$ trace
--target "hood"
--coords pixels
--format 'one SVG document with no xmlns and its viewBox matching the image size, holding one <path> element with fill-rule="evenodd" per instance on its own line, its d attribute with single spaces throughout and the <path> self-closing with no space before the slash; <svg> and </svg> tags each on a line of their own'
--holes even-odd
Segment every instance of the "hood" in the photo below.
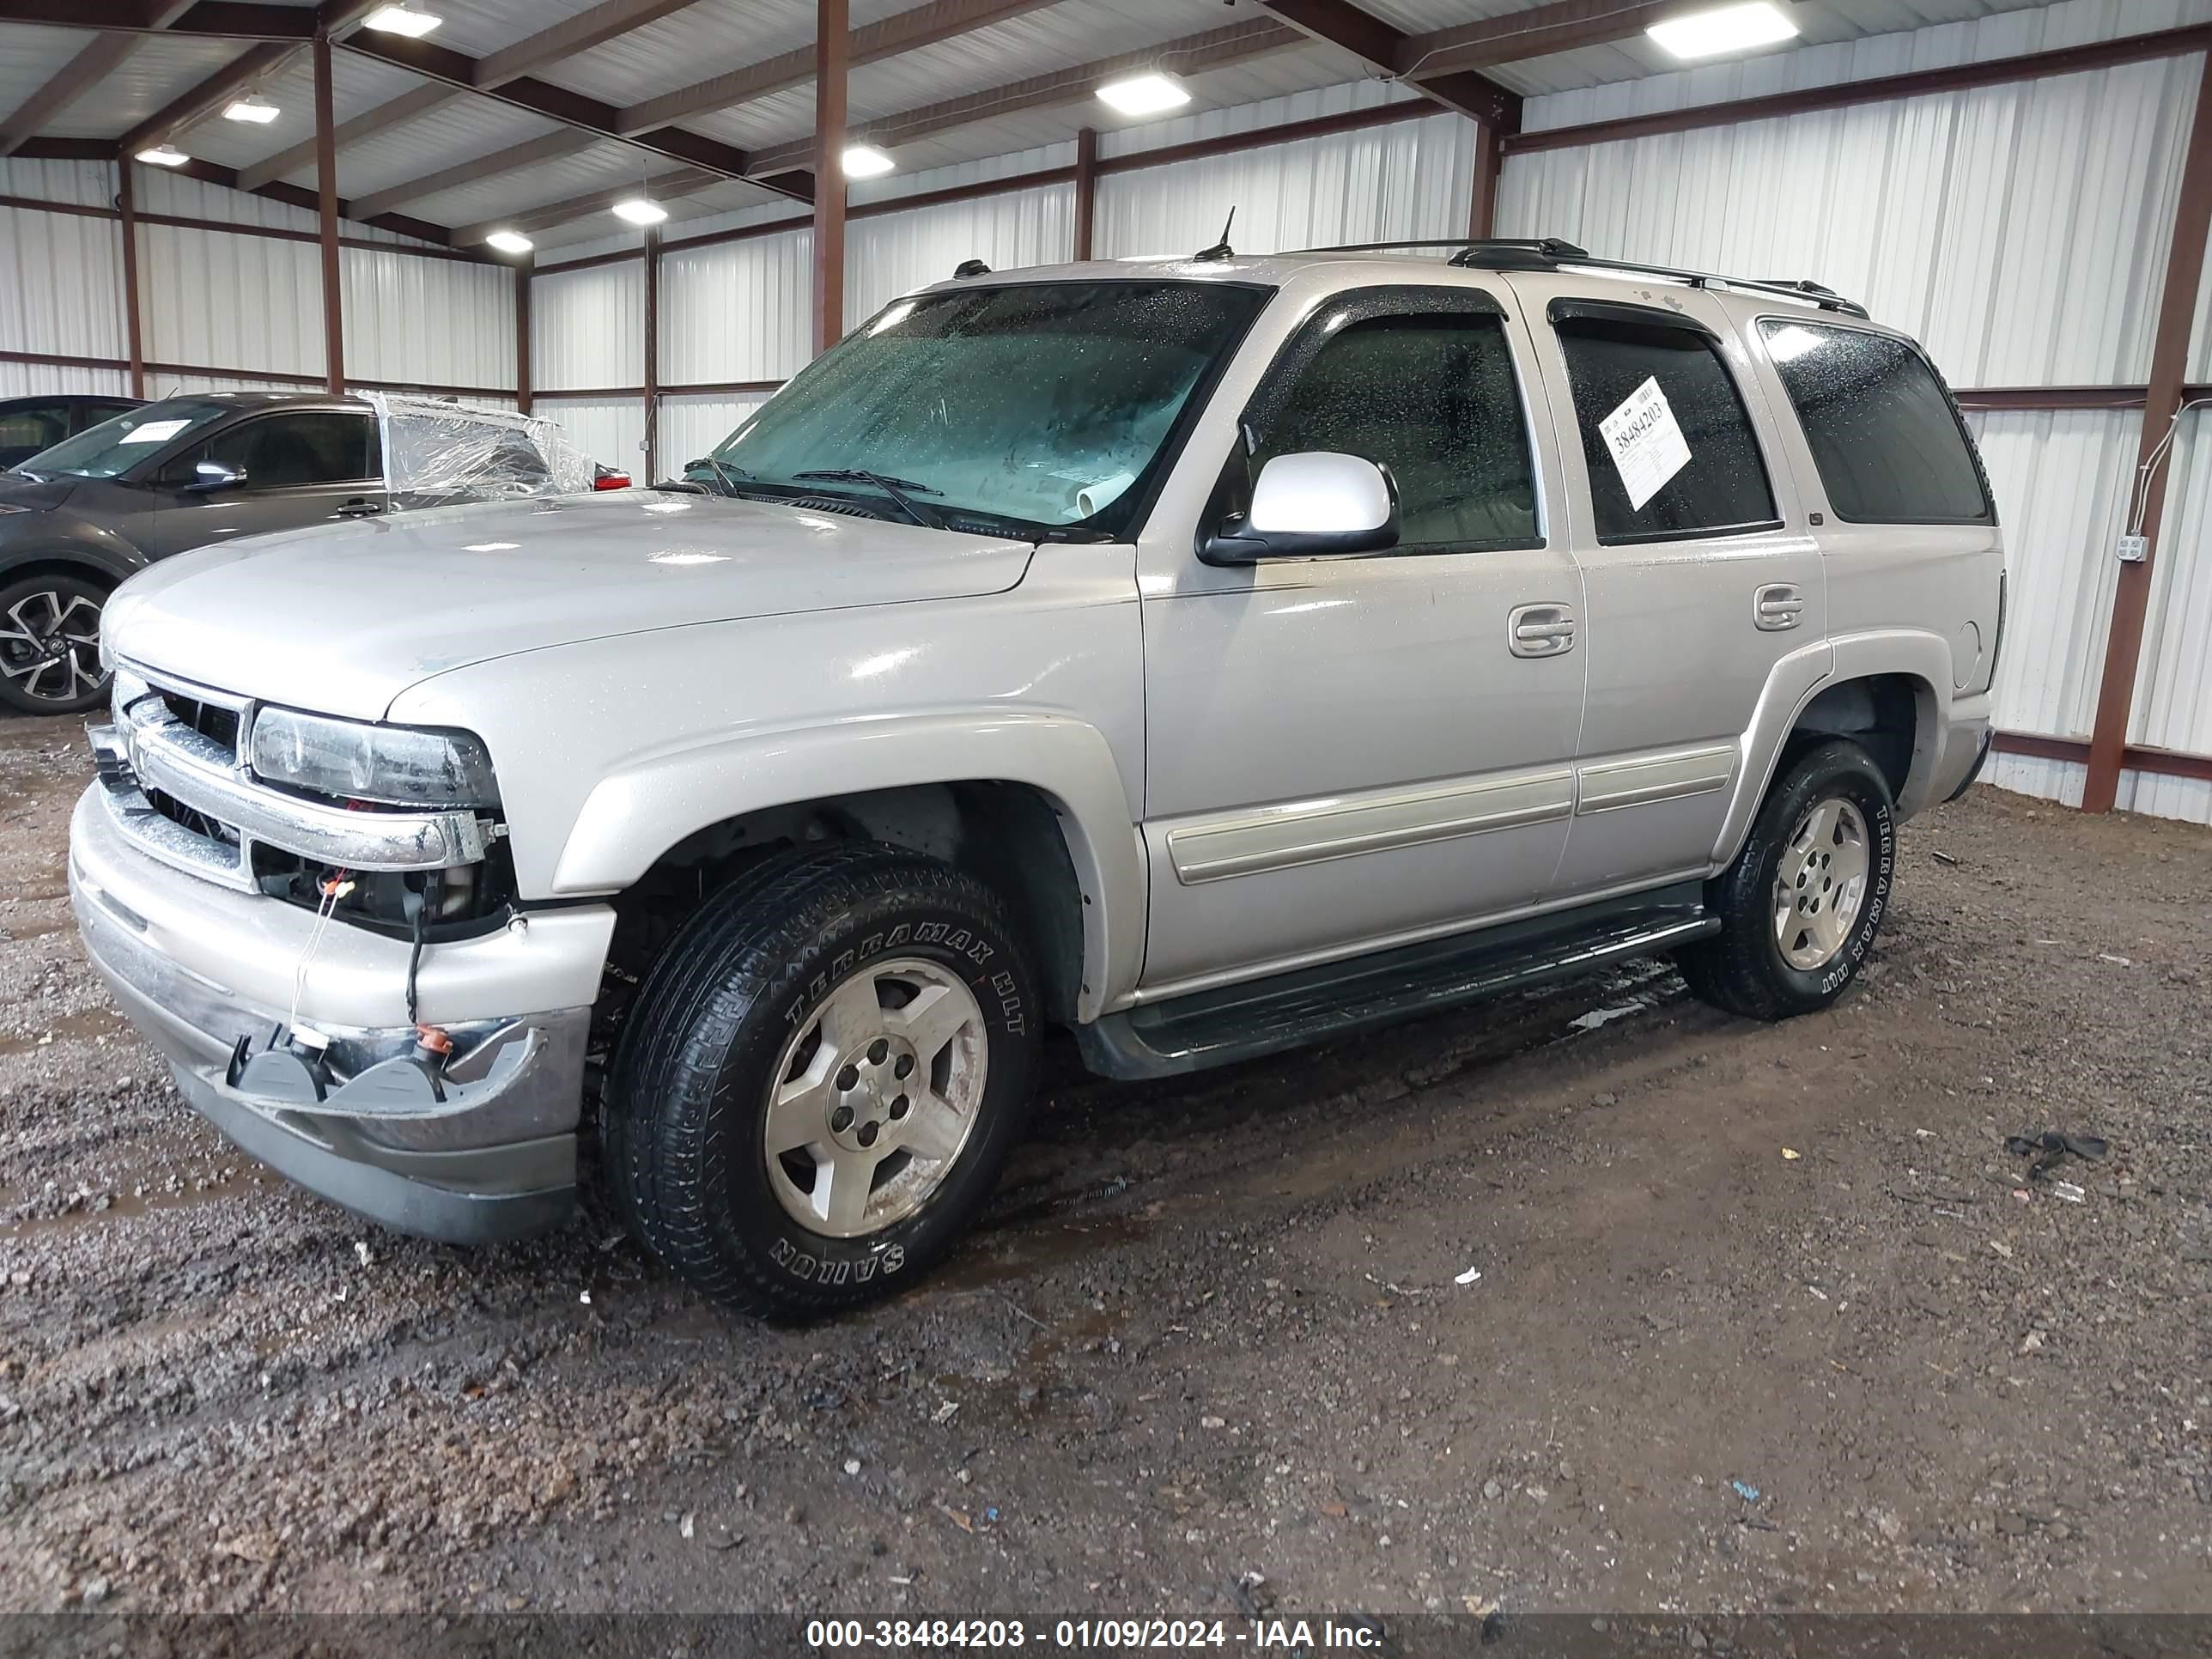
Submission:
<svg viewBox="0 0 2212 1659">
<path fill-rule="evenodd" d="M 501 656 L 623 634 L 809 611 L 987 595 L 1018 584 L 1034 550 L 1028 544 L 822 512 L 677 492 L 626 490 L 508 505 L 491 504 L 410 513 L 209 547 L 161 562 L 128 581 L 108 603 L 103 623 L 106 648 L 139 665 L 225 690 L 352 718 L 379 719 L 400 691 L 429 676 Z"/>
<path fill-rule="evenodd" d="M 12 507 L 36 511 L 50 510 L 66 501 L 81 480 L 68 475 L 55 477 L 50 482 L 36 479 L 14 470 L 0 472 L 0 507 Z"/>
</svg>

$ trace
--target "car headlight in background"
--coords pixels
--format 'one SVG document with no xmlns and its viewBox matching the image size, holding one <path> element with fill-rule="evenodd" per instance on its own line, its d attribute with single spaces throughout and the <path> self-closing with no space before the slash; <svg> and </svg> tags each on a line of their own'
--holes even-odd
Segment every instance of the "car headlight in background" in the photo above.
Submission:
<svg viewBox="0 0 2212 1659">
<path fill-rule="evenodd" d="M 480 739 L 465 732 L 419 729 L 340 720 L 277 708 L 264 708 L 255 715 L 249 750 L 250 769 L 260 779 L 340 798 L 400 806 L 497 806 L 499 796 L 489 757 Z"/>
</svg>

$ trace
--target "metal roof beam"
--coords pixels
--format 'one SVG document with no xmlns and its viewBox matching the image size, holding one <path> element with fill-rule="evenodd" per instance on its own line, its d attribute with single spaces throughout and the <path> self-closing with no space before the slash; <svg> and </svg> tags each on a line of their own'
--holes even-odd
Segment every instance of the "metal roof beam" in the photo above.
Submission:
<svg viewBox="0 0 2212 1659">
<path fill-rule="evenodd" d="M 312 7 L 258 3 L 251 0 L 204 0 L 179 4 L 174 0 L 0 0 L 0 22 L 144 33 L 166 32 L 194 36 L 304 41 L 313 34 L 316 14 Z"/>
<path fill-rule="evenodd" d="M 417 117 L 463 96 L 459 91 L 441 82 L 428 82 L 336 126 L 332 137 L 340 149 Z M 240 187 L 250 191 L 315 164 L 316 140 L 313 137 L 239 171 Z"/>
<path fill-rule="evenodd" d="M 702 169 L 689 168 L 665 173 L 634 185 L 598 190 L 453 229 L 451 234 L 453 246 L 480 245 L 495 230 L 510 229 L 526 234 L 554 228 L 596 212 L 610 210 L 616 202 L 641 193 L 654 200 L 679 196 L 720 181 L 726 175 Z"/>
<path fill-rule="evenodd" d="M 346 49 L 460 89 L 488 96 L 599 137 L 615 139 L 690 167 L 732 179 L 746 178 L 750 157 L 737 148 L 678 127 L 664 125 L 645 132 L 626 133 L 617 130 L 618 111 L 611 105 L 524 75 L 492 87 L 479 83 L 480 60 L 423 40 L 356 34 L 343 43 Z M 765 178 L 756 181 L 780 193 L 793 194 L 787 183 Z"/>
<path fill-rule="evenodd" d="M 643 101 L 619 112 L 618 125 L 625 132 L 643 131 L 691 115 L 731 107 L 812 82 L 815 73 L 815 48 L 811 44 Z M 933 0 L 850 32 L 848 65 L 858 65 L 946 40 L 1054 3 L 1055 0 Z"/>
<path fill-rule="evenodd" d="M 490 90 L 677 11 L 696 0 L 604 0 L 601 4 L 477 60 L 470 90 Z M 460 87 L 434 80 L 337 125 L 332 136 L 338 149 L 368 139 L 463 95 Z M 258 185 L 313 165 L 315 143 L 311 137 L 241 170 L 241 177 Z"/>
<path fill-rule="evenodd" d="M 1398 78 L 1400 57 L 1412 37 L 1348 0 L 1259 0 L 1265 9 L 1310 37 L 1354 55 L 1383 75 Z M 1522 103 L 1518 95 L 1471 69 L 1432 75 L 1426 72 L 1405 82 L 1430 100 L 1500 132 L 1518 131 Z"/>
<path fill-rule="evenodd" d="M 1100 82 L 1169 64 L 1180 73 L 1195 73 L 1302 44 L 1300 33 L 1287 26 L 1261 18 L 1215 28 L 1150 48 L 1048 73 L 878 118 L 854 118 L 848 125 L 854 136 L 894 144 L 1014 112 L 1077 102 L 1092 97 Z M 799 164 L 812 152 L 811 139 L 777 145 L 755 153 L 753 164 L 762 170 Z"/>
<path fill-rule="evenodd" d="M 568 158 L 603 141 L 592 135 L 565 128 L 356 199 L 353 204 L 356 217 L 384 213 L 401 204 L 547 161 Z"/>
<path fill-rule="evenodd" d="M 120 66 L 134 49 L 140 37 L 132 33 L 113 32 L 97 34 L 0 124 L 0 157 L 8 156 L 35 134 L 40 127 L 58 117 Z"/>
<path fill-rule="evenodd" d="M 1638 37 L 1652 24 L 1710 7 L 1705 0 L 1651 0 L 1647 3 L 1621 4 L 1619 0 L 1551 0 L 1528 9 L 1403 39 L 1394 52 L 1394 68 L 1398 76 L 1430 79 L 1455 70 L 1491 67 Z"/>
<path fill-rule="evenodd" d="M 229 64 L 194 85 L 153 116 L 128 131 L 116 143 L 117 154 L 126 157 L 148 145 L 163 141 L 206 117 L 251 84 L 273 72 L 297 49 L 286 44 L 264 43 L 251 46 Z"/>
</svg>

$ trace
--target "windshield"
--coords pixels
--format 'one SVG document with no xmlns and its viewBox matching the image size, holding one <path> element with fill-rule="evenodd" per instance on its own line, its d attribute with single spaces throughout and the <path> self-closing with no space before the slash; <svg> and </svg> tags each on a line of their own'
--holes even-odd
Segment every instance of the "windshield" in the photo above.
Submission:
<svg viewBox="0 0 2212 1659">
<path fill-rule="evenodd" d="M 204 428 L 232 412 L 236 405 L 203 398 L 180 398 L 145 404 L 91 428 L 21 462 L 16 470 L 45 477 L 65 475 L 96 478 L 113 478 L 188 433 Z"/>
<path fill-rule="evenodd" d="M 1217 282 L 1044 283 L 925 295 L 897 301 L 797 377 L 688 475 L 711 487 L 775 499 L 781 486 L 807 494 L 862 495 L 920 522 L 945 521 L 965 511 L 1009 520 L 1028 534 L 1077 527 L 1107 537 L 1125 530 L 1192 396 L 1231 350 L 1267 297 L 1265 290 Z"/>
</svg>

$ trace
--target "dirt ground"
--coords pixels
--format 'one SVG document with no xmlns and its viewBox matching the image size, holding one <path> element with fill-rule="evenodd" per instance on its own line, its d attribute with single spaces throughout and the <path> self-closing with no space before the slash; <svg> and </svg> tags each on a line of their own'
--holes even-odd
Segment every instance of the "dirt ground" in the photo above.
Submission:
<svg viewBox="0 0 2212 1659">
<path fill-rule="evenodd" d="M 1671 972 L 1650 966 L 1174 1085 L 1115 1088 L 1083 1077 L 1066 1054 L 986 1229 L 936 1277 L 889 1305 L 812 1329 L 740 1323 L 667 1281 L 596 1211 L 555 1240 L 471 1254 L 381 1233 L 258 1170 L 186 1109 L 81 957 L 64 897 L 66 819 L 87 769 L 73 722 L 0 721 L 0 1608 L 755 1611 L 822 1614 L 1395 1611 L 2212 1610 L 2212 833 L 2148 819 L 2093 819 L 1985 789 L 1908 826 L 1885 939 L 1861 987 L 1829 1014 L 1765 1028 L 1690 1003 Z M 2008 1134 L 2093 1130 L 2112 1149 L 2027 1185 Z"/>
</svg>

